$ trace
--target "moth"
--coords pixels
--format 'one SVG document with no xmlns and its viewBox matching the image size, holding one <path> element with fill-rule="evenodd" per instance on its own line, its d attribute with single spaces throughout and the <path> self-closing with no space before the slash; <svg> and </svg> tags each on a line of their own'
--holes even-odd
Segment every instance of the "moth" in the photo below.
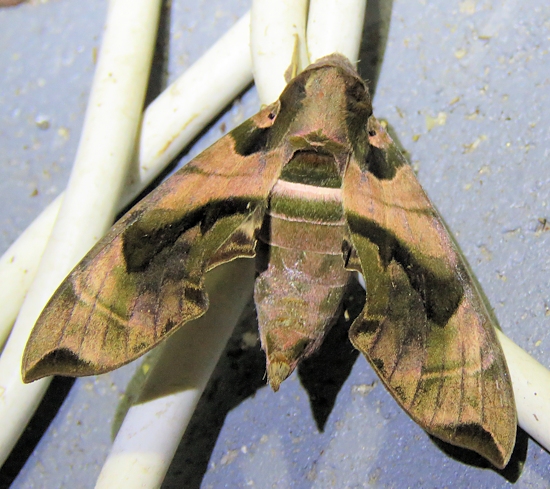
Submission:
<svg viewBox="0 0 550 489">
<path fill-rule="evenodd" d="M 5 7 L 14 6 L 24 2 L 26 0 L 0 0 L 0 7 Z"/>
<path fill-rule="evenodd" d="M 209 306 L 202 279 L 208 270 L 238 257 L 255 257 L 257 272 L 254 291 L 262 347 L 265 352 L 268 383 L 276 391 L 301 360 L 316 351 L 339 311 L 345 288 L 354 271 L 364 275 L 367 301 L 348 332 L 352 344 L 363 353 L 400 406 L 427 432 L 451 444 L 474 450 L 501 469 L 507 464 L 515 443 L 517 420 L 510 375 L 489 314 L 465 264 L 443 222 L 416 179 L 415 174 L 382 125 L 374 118 L 369 90 L 352 65 L 342 55 L 333 54 L 311 65 L 289 83 L 279 99 L 239 126 L 180 170 L 123 216 L 62 283 L 36 323 L 25 350 L 22 370 L 25 383 L 52 374 L 79 376 L 108 372 L 144 354 L 184 323 L 202 315 Z"/>
</svg>

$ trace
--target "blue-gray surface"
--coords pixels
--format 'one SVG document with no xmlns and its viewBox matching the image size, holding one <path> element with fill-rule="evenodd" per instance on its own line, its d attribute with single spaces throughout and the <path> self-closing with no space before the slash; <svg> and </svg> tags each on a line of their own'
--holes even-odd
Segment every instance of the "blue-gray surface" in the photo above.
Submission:
<svg viewBox="0 0 550 489">
<path fill-rule="evenodd" d="M 545 365 L 550 365 L 550 232 L 543 231 L 539 219 L 550 218 L 550 173 L 547 162 L 550 152 L 550 5 L 546 0 L 516 1 L 464 0 L 371 0 L 363 72 L 375 79 L 370 63 L 382 55 L 374 102 L 376 114 L 390 122 L 417 169 L 419 178 L 457 238 L 507 335 Z M 362 357 L 358 357 L 339 390 L 322 432 L 317 428 L 313 411 L 321 409 L 294 374 L 276 394 L 261 385 L 263 370 L 255 336 L 244 324 L 232 344 L 221 363 L 166 480 L 165 487 L 314 487 L 503 487 L 511 484 L 504 475 L 445 453 L 401 411 Z M 99 45 L 106 6 L 106 1 L 33 0 L 28 4 L 0 11 L 0 251 L 4 251 L 48 202 L 64 188 L 74 156 L 93 71 L 94 51 Z M 131 365 L 110 374 L 77 381 L 51 425 L 14 482 L 13 488 L 92 487 L 111 444 L 111 434 L 117 406 L 137 365 Z M 174 79 L 248 8 L 247 0 L 171 1 L 169 79 Z M 522 436 L 519 445 L 527 443 L 524 468 L 515 487 L 550 487 L 550 456 L 535 443 Z M 252 88 L 189 151 L 195 155 L 221 135 L 222 121 L 228 129 L 255 112 L 258 101 Z M 246 323 L 253 324 L 253 312 L 248 311 Z M 386 43 L 383 26 L 390 22 Z"/>
</svg>

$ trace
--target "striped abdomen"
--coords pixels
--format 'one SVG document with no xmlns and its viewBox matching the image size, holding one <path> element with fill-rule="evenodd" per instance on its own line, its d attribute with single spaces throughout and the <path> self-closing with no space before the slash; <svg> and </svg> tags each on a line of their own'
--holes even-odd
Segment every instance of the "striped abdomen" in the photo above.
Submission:
<svg viewBox="0 0 550 489">
<path fill-rule="evenodd" d="M 271 192 L 270 201 L 257 246 L 257 263 L 259 274 L 255 284 L 255 297 L 262 347 L 266 351 L 268 379 L 272 387 L 277 390 L 279 385 L 294 369 L 299 361 L 306 357 L 318 348 L 339 310 L 341 301 L 350 273 L 344 267 L 342 245 L 346 235 L 340 188 L 321 187 L 279 179 Z"/>
</svg>

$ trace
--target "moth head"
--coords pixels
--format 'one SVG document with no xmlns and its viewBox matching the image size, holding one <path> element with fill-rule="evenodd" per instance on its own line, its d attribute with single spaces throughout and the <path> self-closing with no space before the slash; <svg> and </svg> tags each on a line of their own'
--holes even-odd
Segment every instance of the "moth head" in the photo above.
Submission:
<svg viewBox="0 0 550 489">
<path fill-rule="evenodd" d="M 367 121 L 372 112 L 371 99 L 366 85 L 348 60 L 340 55 L 331 55 L 310 66 L 290 82 L 279 98 L 280 109 L 269 140 L 273 146 L 287 140 L 299 150 L 313 143 L 318 147 L 332 153 L 344 151 L 356 135 L 356 126 L 361 126 L 365 135 Z"/>
</svg>

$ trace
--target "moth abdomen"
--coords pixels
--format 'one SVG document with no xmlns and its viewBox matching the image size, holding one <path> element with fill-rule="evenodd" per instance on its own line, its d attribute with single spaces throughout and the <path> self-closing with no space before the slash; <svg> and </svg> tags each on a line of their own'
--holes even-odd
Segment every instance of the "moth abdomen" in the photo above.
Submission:
<svg viewBox="0 0 550 489">
<path fill-rule="evenodd" d="M 343 216 L 340 189 L 319 187 L 280 179 L 271 191 L 270 202 L 259 237 L 260 244 L 257 248 L 257 266 L 259 273 L 255 286 L 255 296 L 262 346 L 266 353 L 269 384 L 276 390 L 282 381 L 291 374 L 301 359 L 307 357 L 318 348 L 340 310 L 340 304 L 351 273 L 344 268 L 342 246 L 347 230 Z"/>
</svg>

